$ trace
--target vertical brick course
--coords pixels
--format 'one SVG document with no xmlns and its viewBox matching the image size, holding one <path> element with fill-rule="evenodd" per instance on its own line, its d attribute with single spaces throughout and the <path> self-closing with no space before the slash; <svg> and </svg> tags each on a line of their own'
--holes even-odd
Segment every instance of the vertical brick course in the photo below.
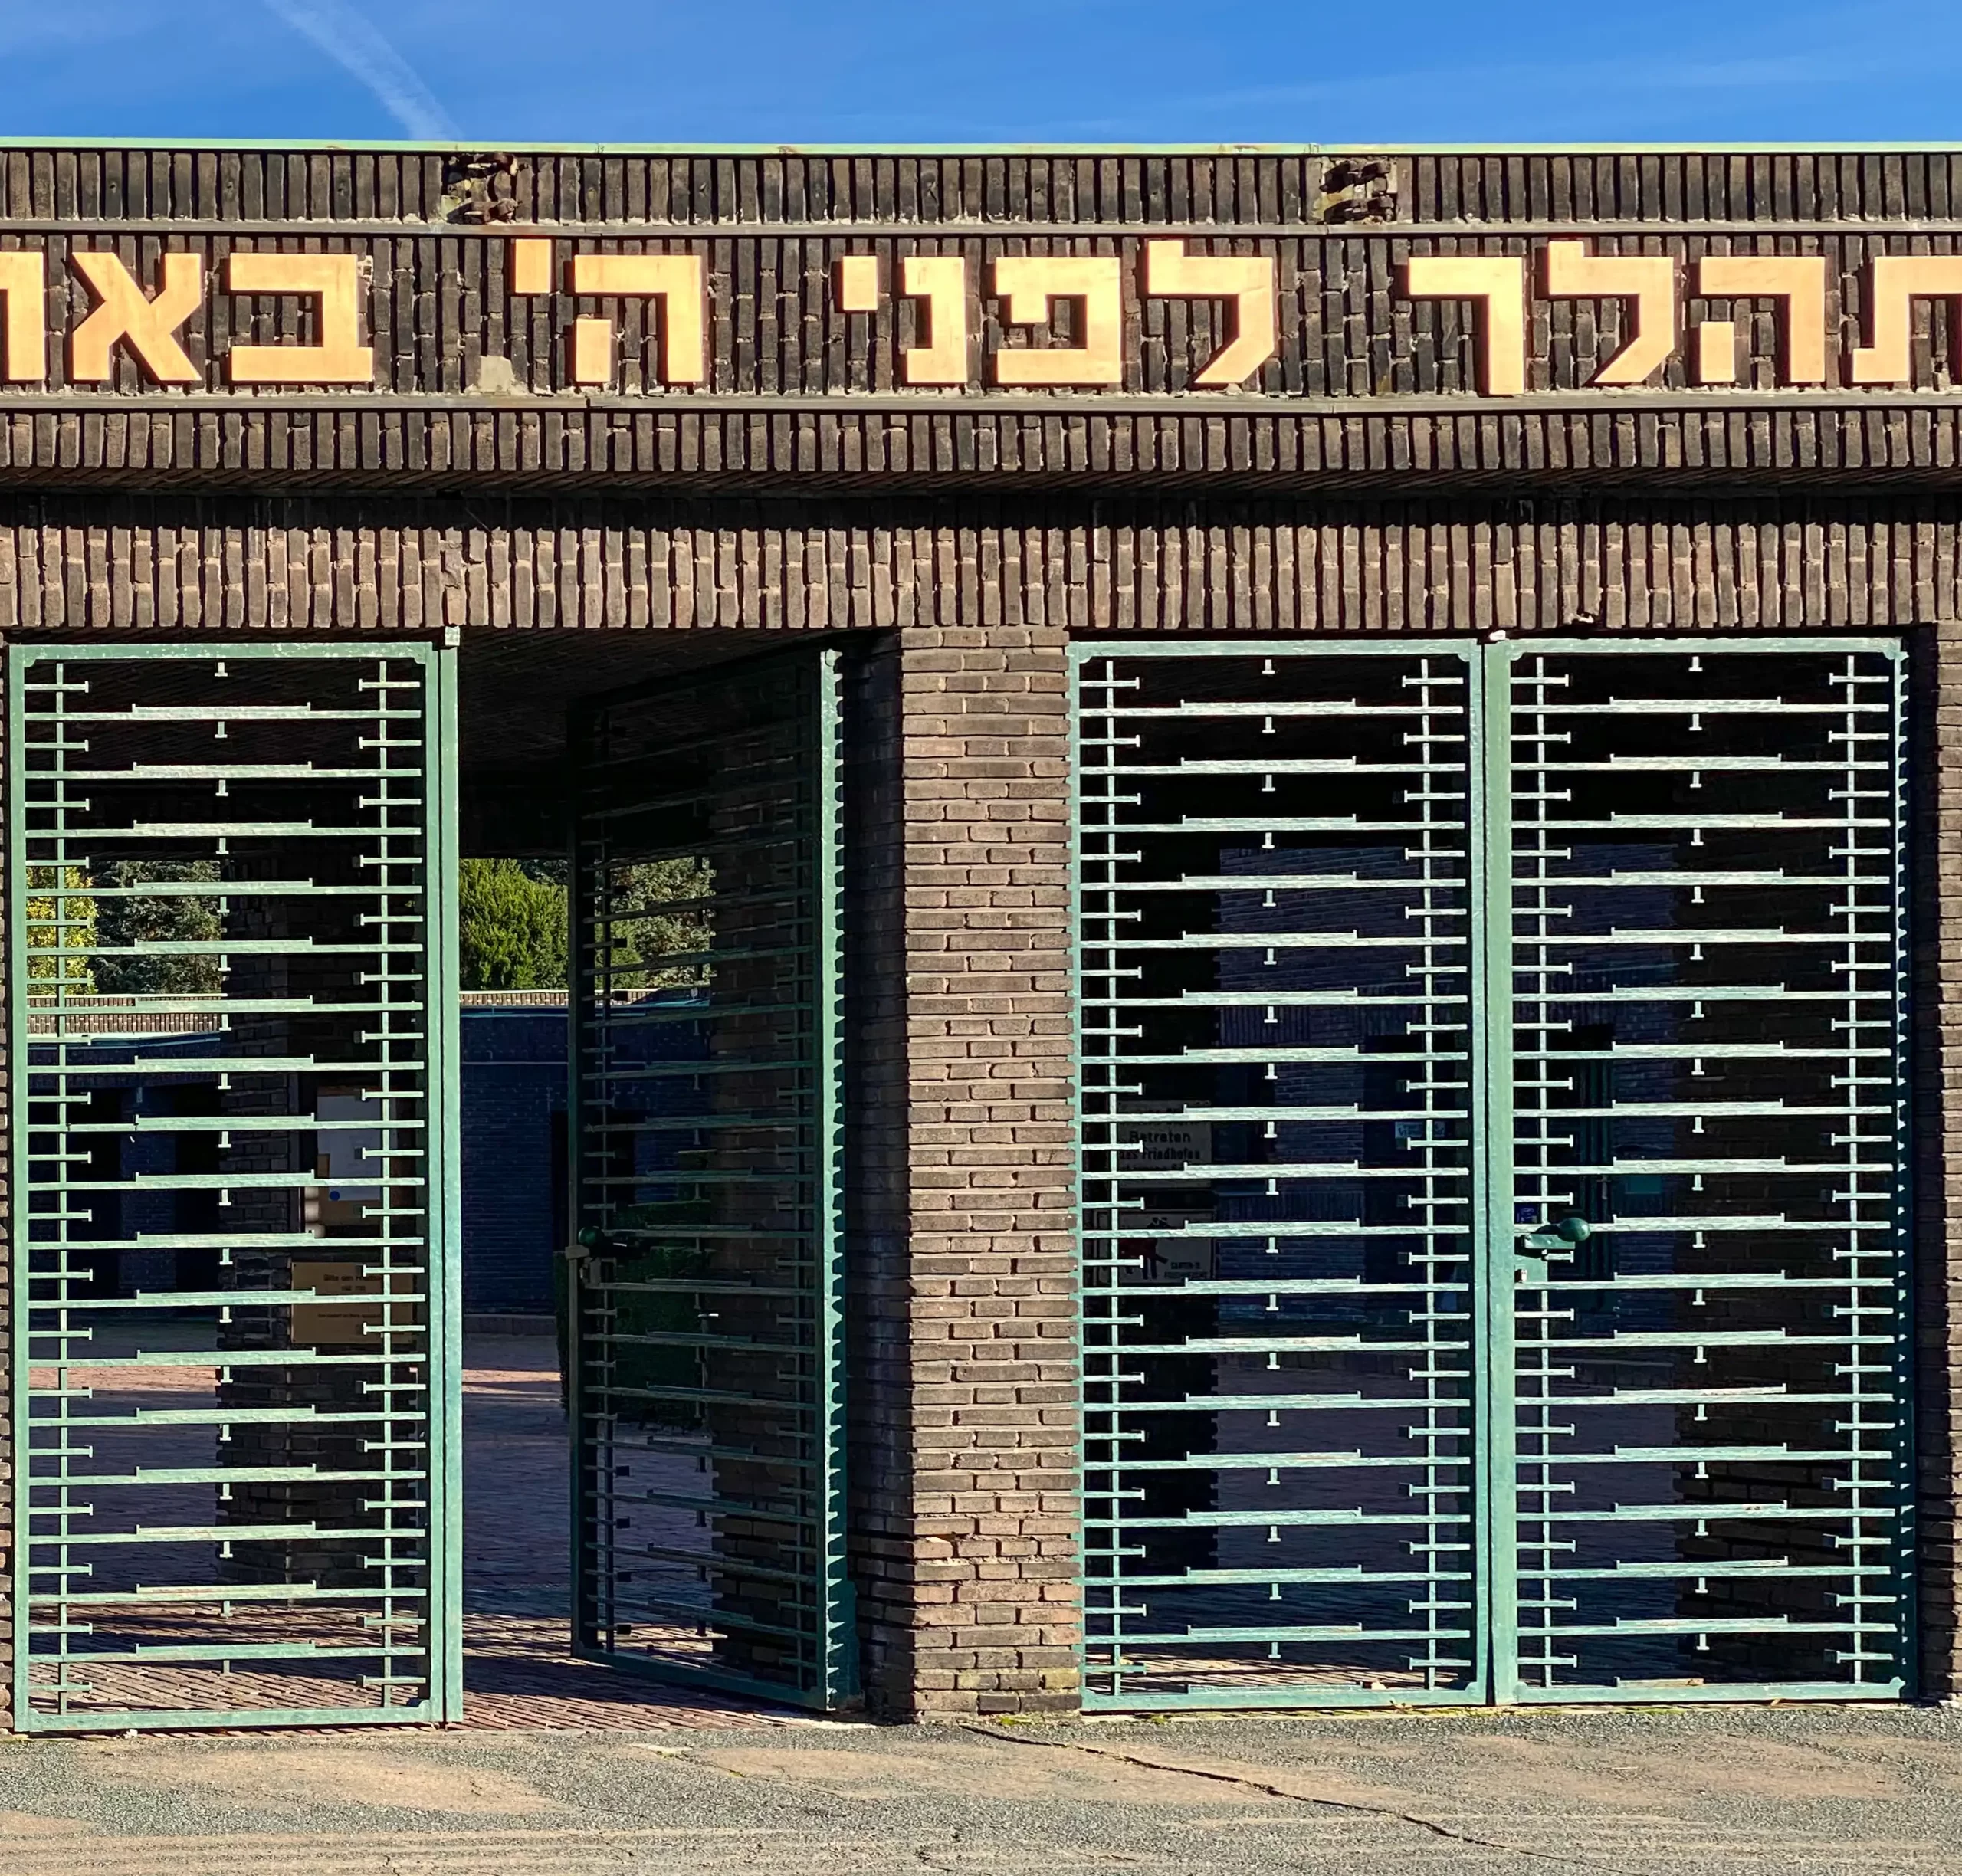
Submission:
<svg viewBox="0 0 1962 1876">
<path fill-rule="evenodd" d="M 1076 1379 L 1065 639 L 1059 628 L 928 628 L 901 634 L 883 676 L 894 733 L 890 884 L 904 917 L 900 1006 L 886 1016 L 906 1113 L 902 1161 L 891 1169 L 887 1201 L 904 1197 L 904 1270 L 886 1270 L 887 1302 L 903 1311 L 882 1384 L 904 1393 L 904 1427 L 886 1426 L 880 1445 L 902 1445 L 907 1494 L 883 1507 L 887 1525 L 866 1609 L 873 1700 L 888 1710 L 927 1715 L 1031 1710 L 1075 1705 L 1078 1620 Z M 881 1259 L 885 1216 L 870 1222 L 866 1250 Z"/>
<path fill-rule="evenodd" d="M 0 1392 L 10 1405 L 0 1415 L 0 1726 L 11 1727 L 13 1712 L 15 1554 L 13 1550 L 15 1468 L 11 1409 L 13 1366 L 19 1343 L 13 1321 L 11 1256 L 14 1181 L 11 1152 L 11 1103 L 14 1092 L 11 1048 L 11 972 L 0 969 L 0 1220 L 6 1228 L 0 1232 Z M 0 736 L 0 810 L 5 806 L 7 787 L 11 785 L 11 753 Z M 10 707 L 6 660 L 0 657 L 0 714 Z M 13 916 L 5 877 L 0 876 L 0 921 Z"/>
</svg>

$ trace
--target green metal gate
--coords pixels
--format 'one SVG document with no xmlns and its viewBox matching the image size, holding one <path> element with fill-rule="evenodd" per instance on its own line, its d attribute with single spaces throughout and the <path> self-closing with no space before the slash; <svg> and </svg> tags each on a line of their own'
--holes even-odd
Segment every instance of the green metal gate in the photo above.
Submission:
<svg viewBox="0 0 1962 1876">
<path fill-rule="evenodd" d="M 453 654 L 423 644 L 186 643 L 12 645 L 8 650 L 9 1084 L 15 1494 L 14 1724 L 22 1731 L 428 1720 L 459 1717 L 454 1094 Z"/>
<path fill-rule="evenodd" d="M 798 651 L 599 701 L 575 720 L 573 1230 L 570 1253 L 576 1647 L 622 1667 L 828 1708 L 853 1691 L 856 1650 L 845 1566 L 843 1486 L 838 712 L 837 654 Z"/>
<path fill-rule="evenodd" d="M 1789 639 L 1758 647 L 1711 641 L 1082 646 L 1076 658 L 1087 1704 L 1117 1707 L 1888 1697 L 1912 1684 L 1905 967 L 1905 658 L 1891 641 Z"/>
</svg>

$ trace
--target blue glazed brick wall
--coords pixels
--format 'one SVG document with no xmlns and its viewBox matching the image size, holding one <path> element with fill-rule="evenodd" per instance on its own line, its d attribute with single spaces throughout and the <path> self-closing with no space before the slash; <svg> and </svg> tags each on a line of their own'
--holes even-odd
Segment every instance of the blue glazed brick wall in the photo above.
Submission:
<svg viewBox="0 0 1962 1876">
<path fill-rule="evenodd" d="M 461 1017 L 464 1307 L 469 1313 L 550 1313 L 553 1307 L 553 1258 L 565 1227 L 554 1209 L 554 1133 L 563 1127 L 566 1100 L 566 1012 L 562 1002 L 556 1007 L 489 1007 L 466 1004 Z"/>
</svg>

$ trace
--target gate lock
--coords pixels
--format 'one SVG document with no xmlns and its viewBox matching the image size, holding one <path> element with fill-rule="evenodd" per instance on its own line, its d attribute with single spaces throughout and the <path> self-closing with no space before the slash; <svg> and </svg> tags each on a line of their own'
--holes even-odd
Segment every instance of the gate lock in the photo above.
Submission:
<svg viewBox="0 0 1962 1876">
<path fill-rule="evenodd" d="M 619 1248 L 606 1234 L 594 1227 L 588 1226 L 580 1230 L 573 1239 L 563 1248 L 560 1254 L 570 1263 L 578 1263 L 595 1254 L 604 1255 L 614 1252 Z"/>
<path fill-rule="evenodd" d="M 1516 1273 L 1518 1281 L 1526 1281 L 1530 1276 L 1545 1277 L 1547 1259 L 1551 1256 L 1569 1256 L 1593 1235 L 1593 1227 L 1577 1214 L 1570 1214 L 1552 1223 L 1544 1225 L 1521 1237 L 1515 1248 L 1523 1267 Z"/>
</svg>

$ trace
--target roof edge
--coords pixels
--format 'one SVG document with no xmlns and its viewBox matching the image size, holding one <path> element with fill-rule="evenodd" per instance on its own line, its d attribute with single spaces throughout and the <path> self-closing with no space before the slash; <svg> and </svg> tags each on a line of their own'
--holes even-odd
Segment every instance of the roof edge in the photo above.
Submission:
<svg viewBox="0 0 1962 1876">
<path fill-rule="evenodd" d="M 316 139 L 280 138 L 156 138 L 0 136 L 0 150 L 150 150 L 162 152 L 227 151 L 454 154 L 485 153 L 567 156 L 805 157 L 1078 156 L 1385 156 L 1903 155 L 1962 154 L 1962 139 L 1888 142 L 1567 142 L 1423 143 L 1387 139 L 1373 143 L 776 143 L 511 142 L 494 139 Z"/>
</svg>

